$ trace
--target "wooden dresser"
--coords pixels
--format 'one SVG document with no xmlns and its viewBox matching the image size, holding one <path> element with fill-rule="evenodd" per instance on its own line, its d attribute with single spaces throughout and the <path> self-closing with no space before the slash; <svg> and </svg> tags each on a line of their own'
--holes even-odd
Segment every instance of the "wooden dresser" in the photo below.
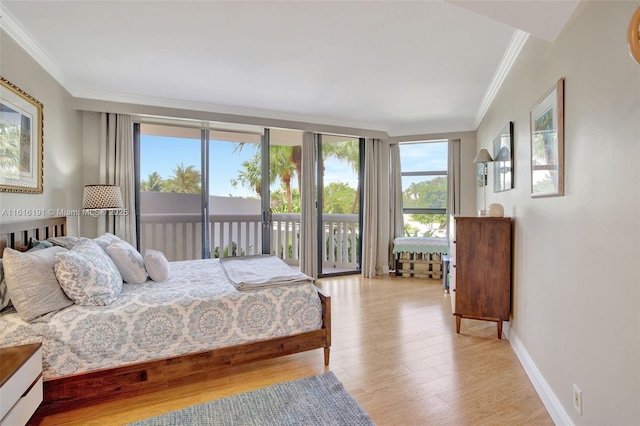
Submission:
<svg viewBox="0 0 640 426">
<path fill-rule="evenodd" d="M 36 343 L 12 347 L 0 348 L 0 426 L 13 426 L 26 424 L 43 400 L 42 363 L 42 352 L 41 343 Z"/>
<path fill-rule="evenodd" d="M 454 216 L 451 222 L 451 256 L 452 264 L 450 280 L 451 298 L 453 313 L 456 317 L 456 332 L 460 333 L 461 320 L 464 318 L 493 321 L 497 322 L 498 339 L 502 337 L 502 322 L 509 320 L 511 306 L 512 218 L 498 217 L 468 217 Z"/>
</svg>

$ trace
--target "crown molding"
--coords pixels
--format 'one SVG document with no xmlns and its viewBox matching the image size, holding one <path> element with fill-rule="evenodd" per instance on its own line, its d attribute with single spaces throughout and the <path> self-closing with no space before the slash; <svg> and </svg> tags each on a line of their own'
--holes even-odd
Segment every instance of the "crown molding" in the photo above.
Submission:
<svg viewBox="0 0 640 426">
<path fill-rule="evenodd" d="M 7 11 L 0 1 L 0 27 L 23 49 L 58 82 L 69 92 L 73 93 L 72 87 L 69 84 L 63 73 L 58 65 L 17 21 L 10 12 Z"/>
<path fill-rule="evenodd" d="M 519 55 L 529 37 L 529 33 L 516 29 L 489 86 L 486 91 L 475 121 L 476 128 L 478 127 L 495 98 L 505 79 Z"/>
</svg>

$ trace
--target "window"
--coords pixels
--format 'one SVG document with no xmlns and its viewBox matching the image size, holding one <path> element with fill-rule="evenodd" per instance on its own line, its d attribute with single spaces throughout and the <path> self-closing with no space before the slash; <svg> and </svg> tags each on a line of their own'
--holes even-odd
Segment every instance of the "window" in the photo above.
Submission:
<svg viewBox="0 0 640 426">
<path fill-rule="evenodd" d="M 399 144 L 401 166 L 404 224 L 404 230 L 405 236 L 433 237 L 446 237 L 447 233 L 446 228 L 448 141 L 444 140 L 426 141 L 407 142 Z"/>
</svg>

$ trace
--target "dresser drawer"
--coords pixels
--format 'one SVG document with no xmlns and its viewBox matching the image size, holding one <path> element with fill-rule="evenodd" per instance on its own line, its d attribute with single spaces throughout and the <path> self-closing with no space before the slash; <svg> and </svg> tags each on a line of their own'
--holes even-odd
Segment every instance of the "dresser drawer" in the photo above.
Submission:
<svg viewBox="0 0 640 426">
<path fill-rule="evenodd" d="M 43 380 L 41 375 L 27 393 L 19 398 L 19 399 L 7 414 L 7 415 L 0 420 L 0 426 L 6 426 L 25 425 L 36 411 L 43 399 Z"/>
<path fill-rule="evenodd" d="M 42 373 L 42 348 L 37 349 L 6 381 L 0 389 L 0 419 L 2 419 L 2 424 L 12 424 L 5 422 L 5 418 L 12 409 L 38 379 Z M 40 395 L 42 395 L 42 384 L 40 379 L 40 385 L 35 385 L 33 388 L 40 387 Z"/>
</svg>

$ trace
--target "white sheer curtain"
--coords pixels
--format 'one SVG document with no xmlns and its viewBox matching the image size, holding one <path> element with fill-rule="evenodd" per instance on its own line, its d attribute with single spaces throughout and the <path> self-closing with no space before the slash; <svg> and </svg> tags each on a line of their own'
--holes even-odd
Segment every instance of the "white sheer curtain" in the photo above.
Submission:
<svg viewBox="0 0 640 426">
<path fill-rule="evenodd" d="M 362 275 L 366 278 L 373 278 L 377 274 L 385 274 L 389 272 L 390 256 L 389 247 L 390 243 L 389 234 L 390 207 L 389 190 L 390 173 L 389 166 L 389 142 L 378 139 L 367 139 L 365 143 L 365 157 L 363 189 L 364 193 L 362 234 Z"/>
<path fill-rule="evenodd" d="M 393 257 L 393 241 L 396 237 L 400 237 L 404 236 L 403 206 L 402 193 L 402 183 L 401 168 L 399 144 L 391 144 L 389 149 L 390 157 L 390 209 L 390 218 L 389 223 L 390 239 L 389 250 L 390 266 L 392 269 L 395 267 Z"/>
<path fill-rule="evenodd" d="M 314 278 L 317 278 L 317 242 L 316 219 L 315 190 L 315 157 L 315 151 L 314 134 L 311 132 L 305 132 L 303 136 L 301 177 L 301 236 L 300 271 Z"/>
<path fill-rule="evenodd" d="M 447 223 L 449 224 L 450 215 L 460 213 L 460 205 L 461 201 L 460 192 L 460 157 L 461 143 L 460 139 L 453 139 L 448 141 L 448 172 L 447 181 L 448 185 L 447 204 Z"/>
<path fill-rule="evenodd" d="M 118 185 L 121 190 L 124 206 L 128 214 L 109 215 L 110 219 L 107 223 L 100 222 L 98 226 L 98 233 L 110 232 L 136 246 L 135 201 L 135 184 L 133 150 L 133 124 L 130 115 L 102 113 L 101 118 L 100 151 L 100 169 L 99 174 L 101 183 Z"/>
</svg>

